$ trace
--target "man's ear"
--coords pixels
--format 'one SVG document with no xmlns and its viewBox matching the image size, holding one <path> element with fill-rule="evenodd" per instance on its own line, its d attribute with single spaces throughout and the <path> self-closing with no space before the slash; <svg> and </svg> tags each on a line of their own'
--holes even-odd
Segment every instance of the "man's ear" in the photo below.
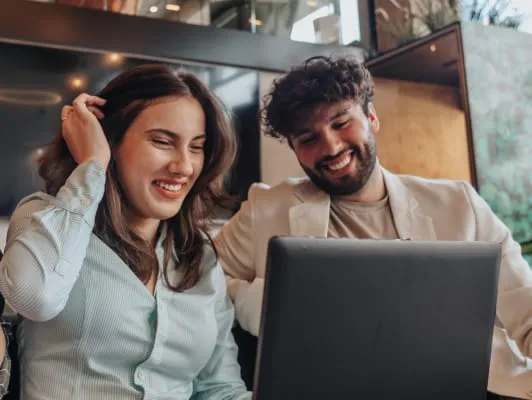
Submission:
<svg viewBox="0 0 532 400">
<path fill-rule="evenodd" d="M 368 106 L 368 118 L 370 123 L 370 127 L 371 129 L 374 134 L 378 132 L 380 128 L 380 124 L 379 120 L 377 116 L 376 110 L 373 103 L 369 103 Z"/>
</svg>

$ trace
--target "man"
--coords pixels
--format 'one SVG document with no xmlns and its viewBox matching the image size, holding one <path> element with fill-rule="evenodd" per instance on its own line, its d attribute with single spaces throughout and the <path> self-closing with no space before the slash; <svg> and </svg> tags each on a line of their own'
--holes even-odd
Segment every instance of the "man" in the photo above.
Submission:
<svg viewBox="0 0 532 400">
<path fill-rule="evenodd" d="M 517 351 L 511 351 L 508 344 L 516 344 L 523 355 L 532 356 L 532 274 L 509 230 L 494 214 L 486 203 L 469 184 L 460 181 L 432 180 L 393 174 L 381 167 L 377 155 L 375 136 L 379 130 L 379 121 L 372 102 L 374 87 L 370 73 L 361 65 L 347 59 L 332 59 L 320 57 L 308 60 L 274 83 L 263 116 L 267 134 L 287 140 L 308 178 L 288 180 L 273 188 L 259 184 L 252 187 L 240 210 L 221 230 L 214 241 L 228 278 L 228 290 L 233 300 L 240 326 L 258 336 L 268 238 L 277 235 L 399 239 L 485 241 L 502 243 L 503 249 L 497 308 L 497 317 L 504 329 L 495 329 L 489 389 L 502 394 L 532 399 L 532 372 L 526 369 L 526 362 Z"/>
</svg>

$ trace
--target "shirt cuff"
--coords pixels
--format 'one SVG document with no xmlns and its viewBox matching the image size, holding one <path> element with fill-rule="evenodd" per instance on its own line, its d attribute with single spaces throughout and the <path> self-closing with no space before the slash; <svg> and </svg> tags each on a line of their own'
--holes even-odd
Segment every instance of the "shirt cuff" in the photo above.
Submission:
<svg viewBox="0 0 532 400">
<path fill-rule="evenodd" d="M 92 160 L 77 166 L 68 178 L 57 194 L 56 198 L 59 206 L 69 211 L 82 215 L 88 221 L 93 220 L 105 190 L 106 175 L 106 171 L 97 160 Z"/>
</svg>

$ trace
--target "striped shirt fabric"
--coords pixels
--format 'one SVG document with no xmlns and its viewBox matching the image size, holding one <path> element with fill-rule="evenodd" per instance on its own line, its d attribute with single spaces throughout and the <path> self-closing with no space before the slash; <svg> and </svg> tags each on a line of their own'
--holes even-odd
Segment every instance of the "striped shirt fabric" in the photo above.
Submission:
<svg viewBox="0 0 532 400">
<path fill-rule="evenodd" d="M 7 347 L 9 343 L 9 338 L 6 331 L 2 325 L 2 332 L 5 336 L 6 345 L 4 358 L 0 365 L 0 399 L 4 397 L 8 392 L 10 380 L 11 372 L 11 360 L 9 356 L 8 349 Z"/>
<path fill-rule="evenodd" d="M 160 268 L 154 296 L 114 251 L 92 233 L 97 207 L 103 196 L 105 184 L 105 171 L 95 160 L 78 166 L 55 197 L 42 193 L 31 195 L 20 203 L 10 221 L 4 259 L 0 264 L 0 289 L 10 306 L 24 317 L 19 333 L 22 377 L 22 399 L 27 400 L 94 400 L 98 399 L 203 400 L 246 400 L 252 398 L 241 380 L 236 347 L 231 332 L 234 315 L 233 307 L 227 296 L 223 273 L 211 248 L 207 246 L 200 281 L 192 288 L 180 293 L 173 292 L 165 284 Z M 163 233 L 157 242 L 156 251 L 160 267 L 163 263 Z M 181 276 L 171 267 L 170 280 L 175 283 Z"/>
</svg>

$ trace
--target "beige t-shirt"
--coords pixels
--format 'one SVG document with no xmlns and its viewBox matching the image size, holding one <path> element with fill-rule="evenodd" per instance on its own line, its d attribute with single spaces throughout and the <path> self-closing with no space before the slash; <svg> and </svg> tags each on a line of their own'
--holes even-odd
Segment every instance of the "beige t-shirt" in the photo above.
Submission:
<svg viewBox="0 0 532 400">
<path fill-rule="evenodd" d="M 375 203 L 360 203 L 339 199 L 331 199 L 330 218 L 328 230 L 328 237 L 337 238 L 378 239 L 398 239 L 399 236 L 396 230 L 392 215 L 388 195 L 385 198 Z"/>
</svg>

